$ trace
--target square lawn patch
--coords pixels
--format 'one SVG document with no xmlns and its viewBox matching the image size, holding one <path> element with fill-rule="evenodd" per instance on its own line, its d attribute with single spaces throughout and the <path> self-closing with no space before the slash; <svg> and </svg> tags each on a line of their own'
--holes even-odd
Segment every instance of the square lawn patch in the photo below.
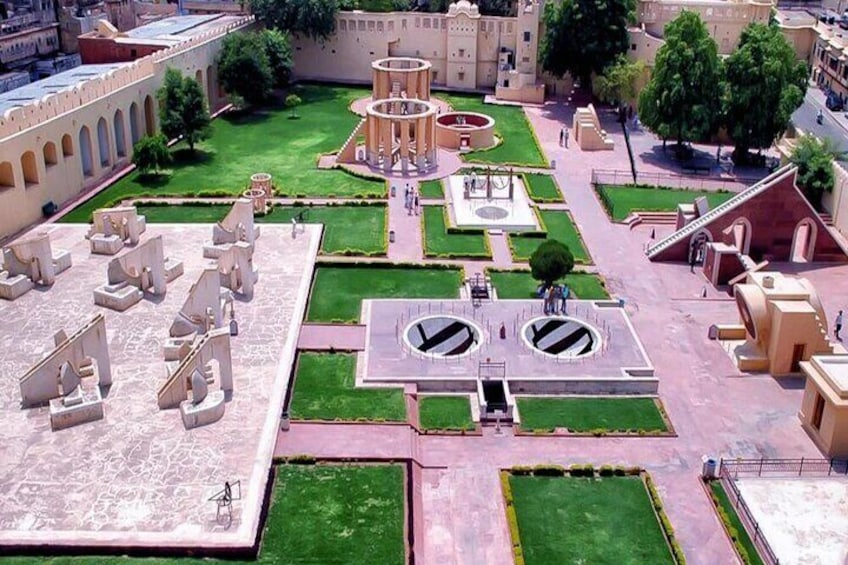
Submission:
<svg viewBox="0 0 848 565">
<path fill-rule="evenodd" d="M 419 401 L 419 417 L 421 427 L 426 430 L 471 430 L 475 428 L 471 412 L 469 396 L 422 396 Z"/>
<path fill-rule="evenodd" d="M 423 206 L 422 211 L 422 219 L 424 226 L 424 244 L 426 256 L 447 257 L 461 257 L 490 258 L 491 254 L 487 246 L 486 235 L 482 230 L 470 230 L 464 233 L 455 232 L 449 233 L 445 221 L 445 209 L 441 206 Z"/>
<path fill-rule="evenodd" d="M 395 564 L 405 564 L 404 513 L 404 471 L 400 465 L 337 466 L 333 465 L 279 465 L 277 469 L 277 478 L 267 524 L 261 546 L 260 563 L 296 563 Z"/>
<path fill-rule="evenodd" d="M 587 264 L 591 262 L 589 255 L 585 248 L 582 238 L 569 213 L 565 211 L 536 209 L 547 231 L 547 238 L 558 240 L 568 246 L 572 253 L 576 263 Z M 523 237 L 512 232 L 509 237 L 514 261 L 528 261 L 531 255 L 544 240 L 543 238 L 533 237 Z"/>
<path fill-rule="evenodd" d="M 536 291 L 540 283 L 533 279 L 529 271 L 505 271 L 489 270 L 488 273 L 495 288 L 499 299 L 520 299 L 537 298 Z M 608 299 L 609 295 L 602 280 L 598 275 L 589 273 L 571 273 L 559 282 L 568 286 L 572 294 L 578 298 L 589 300 Z"/>
<path fill-rule="evenodd" d="M 512 491 L 524 557 L 527 565 L 541 565 L 581 563 L 648 564 L 657 565 L 674 563 L 647 491 L 640 477 L 613 477 L 597 478 L 510 476 L 509 480 Z"/>
<path fill-rule="evenodd" d="M 555 179 L 552 175 L 535 173 L 525 173 L 527 188 L 530 198 L 537 202 L 563 202 L 563 197 Z"/>
<path fill-rule="evenodd" d="M 355 383 L 356 356 L 352 354 L 313 353 L 306 352 L 299 354 L 292 399 L 290 408 L 291 418 L 298 420 L 330 420 L 406 421 L 406 411 L 402 388 L 356 388 Z"/>
<path fill-rule="evenodd" d="M 362 298 L 458 298 L 462 272 L 459 268 L 442 269 L 432 268 L 398 267 L 379 265 L 367 267 L 337 267 L 324 264 L 316 267 L 307 316 L 307 322 L 357 321 L 360 315 Z"/>
<path fill-rule="evenodd" d="M 672 212 L 677 210 L 678 203 L 693 203 L 695 199 L 703 196 L 707 198 L 711 209 L 735 196 L 736 193 L 707 191 L 638 187 L 622 185 L 598 187 L 599 192 L 603 191 L 612 207 L 612 211 L 607 210 L 613 220 L 620 221 L 624 219 L 634 211 L 653 211 Z"/>
<path fill-rule="evenodd" d="M 599 398 L 577 397 L 517 397 L 522 430 L 552 430 L 556 428 L 566 428 L 573 432 L 610 431 L 632 430 L 650 432 L 667 432 L 667 426 L 653 398 Z"/>
<path fill-rule="evenodd" d="M 419 185 L 419 193 L 421 198 L 432 199 L 444 199 L 444 188 L 442 180 L 428 180 L 426 181 L 422 181 Z"/>
<path fill-rule="evenodd" d="M 333 206 L 303 206 L 275 207 L 270 215 L 254 218 L 257 223 L 276 223 L 289 224 L 292 218 L 302 213 L 305 214 L 305 222 L 324 225 L 321 251 L 326 254 L 385 255 L 387 248 L 385 235 L 386 217 L 386 205 Z M 228 205 L 200 205 L 150 206 L 138 205 L 138 213 L 144 215 L 149 223 L 214 223 L 223 219 L 232 207 Z"/>
</svg>

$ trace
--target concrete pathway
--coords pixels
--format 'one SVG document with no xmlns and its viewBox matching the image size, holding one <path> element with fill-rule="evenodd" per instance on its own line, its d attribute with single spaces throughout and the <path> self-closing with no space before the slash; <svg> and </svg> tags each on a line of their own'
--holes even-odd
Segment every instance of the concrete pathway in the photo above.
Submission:
<svg viewBox="0 0 848 565">
<path fill-rule="evenodd" d="M 395 231 L 395 242 L 389 242 L 388 259 L 392 261 L 421 261 L 424 255 L 421 217 L 416 214 L 410 214 L 404 203 L 404 194 L 407 184 L 411 190 L 418 191 L 418 182 L 406 180 L 394 183 L 396 187 L 395 197 L 389 197 L 389 230 Z"/>
<path fill-rule="evenodd" d="M 304 323 L 301 327 L 297 345 L 299 350 L 328 350 L 332 349 L 344 351 L 357 351 L 365 349 L 366 335 L 366 326 L 357 324 L 316 324 Z"/>
<path fill-rule="evenodd" d="M 487 234 L 492 249 L 493 263 L 495 267 L 504 268 L 509 268 L 513 266 L 512 256 L 506 231 L 499 234 L 492 234 L 491 232 Z"/>
</svg>

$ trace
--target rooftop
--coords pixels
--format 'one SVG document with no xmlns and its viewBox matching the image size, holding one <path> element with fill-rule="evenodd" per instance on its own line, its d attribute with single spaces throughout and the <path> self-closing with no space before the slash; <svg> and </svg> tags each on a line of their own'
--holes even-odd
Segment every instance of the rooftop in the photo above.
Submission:
<svg viewBox="0 0 848 565">
<path fill-rule="evenodd" d="M 45 78 L 5 93 L 0 94 L 0 115 L 10 109 L 23 106 L 30 103 L 35 102 L 48 95 L 71 89 L 83 82 L 108 73 L 129 63 L 111 63 L 107 64 L 95 64 L 83 65 Z"/>
<path fill-rule="evenodd" d="M 193 15 L 173 16 L 155 21 L 125 32 L 118 33 L 114 32 L 110 33 L 102 30 L 95 30 L 83 35 L 89 38 L 96 38 L 111 39 L 118 43 L 125 43 L 155 45 L 165 47 L 179 44 L 193 37 L 242 19 L 242 15 L 206 14 L 204 15 Z"/>
</svg>

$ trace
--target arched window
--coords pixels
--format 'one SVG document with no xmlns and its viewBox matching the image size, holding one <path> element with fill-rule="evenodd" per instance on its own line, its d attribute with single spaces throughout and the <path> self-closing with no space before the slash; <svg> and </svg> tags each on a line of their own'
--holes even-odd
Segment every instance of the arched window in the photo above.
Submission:
<svg viewBox="0 0 848 565">
<path fill-rule="evenodd" d="M 119 108 L 114 115 L 113 123 L 115 135 L 116 151 L 118 157 L 125 157 L 127 154 L 125 134 L 124 121 L 123 113 Z"/>
<path fill-rule="evenodd" d="M 38 170 L 35 153 L 32 151 L 26 151 L 21 158 L 21 163 L 25 182 L 27 185 L 34 184 L 38 184 L 39 180 Z"/>
<path fill-rule="evenodd" d="M 97 132 L 99 152 L 99 158 L 101 166 L 105 167 L 111 164 L 108 131 L 108 127 L 105 119 L 101 117 L 98 121 L 97 128 Z"/>
<path fill-rule="evenodd" d="M 62 138 L 62 151 L 63 157 L 68 157 L 74 154 L 72 137 L 68 134 L 64 134 Z"/>
<path fill-rule="evenodd" d="M 89 177 L 93 176 L 93 164 L 91 140 L 90 132 L 87 126 L 83 126 L 80 130 L 79 136 L 80 156 L 80 162 L 84 176 Z"/>
<path fill-rule="evenodd" d="M 58 163 L 56 144 L 52 142 L 46 142 L 43 148 L 43 156 L 46 168 L 52 166 Z"/>
</svg>

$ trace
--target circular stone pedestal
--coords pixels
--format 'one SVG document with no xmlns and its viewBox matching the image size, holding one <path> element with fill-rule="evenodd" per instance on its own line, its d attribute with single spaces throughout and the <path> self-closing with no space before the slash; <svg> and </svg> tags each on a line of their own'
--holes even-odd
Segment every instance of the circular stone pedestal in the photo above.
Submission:
<svg viewBox="0 0 848 565">
<path fill-rule="evenodd" d="M 415 352 L 434 358 L 456 358 L 468 355 L 480 347 L 483 334 L 482 330 L 476 323 L 458 317 L 447 315 L 435 315 L 416 319 L 405 328 L 403 335 L 404 343 Z"/>
<path fill-rule="evenodd" d="M 548 356 L 563 358 L 575 358 L 584 357 L 592 354 L 601 347 L 601 335 L 596 329 L 581 321 L 573 318 L 562 316 L 548 316 L 533 319 L 526 323 L 521 331 L 522 338 L 528 347 Z"/>
</svg>

